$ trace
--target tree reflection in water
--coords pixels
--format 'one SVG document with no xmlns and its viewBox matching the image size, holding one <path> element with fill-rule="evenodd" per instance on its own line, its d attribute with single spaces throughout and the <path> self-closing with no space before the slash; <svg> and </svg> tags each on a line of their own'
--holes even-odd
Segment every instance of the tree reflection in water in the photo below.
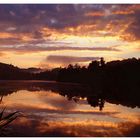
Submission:
<svg viewBox="0 0 140 140">
<path fill-rule="evenodd" d="M 130 126 L 130 121 L 134 121 L 132 127 L 139 124 L 139 122 L 134 120 L 137 116 L 131 118 L 128 120 L 123 118 L 131 117 L 131 111 L 128 116 L 123 112 L 125 110 L 112 110 L 113 108 L 105 109 L 109 105 L 105 103 L 122 104 L 123 106 L 136 107 L 134 106 L 140 107 L 138 100 L 140 99 L 134 97 L 130 99 L 130 97 L 124 96 L 120 92 L 120 96 L 112 95 L 112 96 L 108 93 L 101 94 L 97 94 L 89 87 L 85 85 L 74 84 L 70 84 L 42 81 L 21 81 L 15 82 L 11 81 L 7 82 L 1 82 L 0 93 L 1 95 L 0 102 L 8 103 L 9 99 L 9 108 L 10 106 L 12 111 L 17 104 L 17 110 L 21 110 L 26 112 L 29 115 L 24 118 L 18 119 L 12 123 L 12 127 L 14 132 L 14 136 L 24 136 L 28 135 L 29 136 L 40 135 L 44 134 L 44 136 L 54 136 L 54 132 L 58 136 L 84 136 L 88 135 L 89 136 L 93 136 L 93 134 L 100 136 L 104 136 L 107 132 L 111 135 L 118 136 L 120 132 L 127 131 L 123 127 L 128 128 L 128 126 L 125 126 L 127 120 Z M 118 121 L 125 122 L 121 126 Z M 18 135 L 15 131 L 21 132 Z M 122 111 L 121 115 L 119 111 Z M 11 94 L 11 96 L 7 96 Z"/>
<path fill-rule="evenodd" d="M 67 97 L 68 100 L 72 100 L 77 103 L 80 99 L 85 98 L 89 104 L 93 107 L 99 107 L 99 110 L 103 110 L 105 102 L 106 101 L 110 103 L 116 104 L 120 104 L 126 106 L 134 108 L 135 106 L 140 107 L 140 105 L 139 98 L 138 98 L 132 95 L 134 94 L 132 93 L 131 99 L 130 96 L 121 96 L 124 94 L 122 93 L 116 95 L 111 93 L 112 94 L 106 93 L 98 94 L 94 93 L 91 87 L 85 85 L 75 84 L 69 84 L 52 82 L 42 81 L 22 81 L 14 82 L 12 81 L 6 82 L 7 81 L 3 82 L 1 87 L 0 88 L 0 93 L 1 97 L 0 102 L 2 102 L 3 96 L 7 96 L 7 95 L 11 94 L 20 90 L 36 91 L 40 91 L 42 90 L 47 91 L 51 91 L 59 94 L 65 97 Z"/>
</svg>

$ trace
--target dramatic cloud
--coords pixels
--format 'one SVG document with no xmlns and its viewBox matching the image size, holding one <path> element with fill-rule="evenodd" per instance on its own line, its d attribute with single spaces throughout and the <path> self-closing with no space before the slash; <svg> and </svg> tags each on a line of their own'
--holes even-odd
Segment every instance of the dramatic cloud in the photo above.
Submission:
<svg viewBox="0 0 140 140">
<path fill-rule="evenodd" d="M 139 8 L 134 8 L 137 6 L 133 5 L 91 5 L 93 4 L 87 5 L 74 5 L 68 4 L 70 5 L 62 4 L 48 4 L 38 5 L 34 4 L 30 5 L 19 5 L 13 4 L 15 5 L 0 5 L 0 13 L 1 11 L 0 20 L 1 20 L 0 27 L 1 31 L 5 31 L 10 33 L 31 34 L 33 38 L 42 38 L 42 34 L 40 31 L 43 27 L 47 27 L 51 29 L 57 29 L 58 32 L 63 29 L 70 27 L 76 28 L 77 26 L 82 25 L 96 25 L 96 30 L 104 30 L 107 26 L 112 20 L 126 21 L 125 24 L 127 24 L 127 19 L 130 19 L 134 21 L 135 24 L 139 18 Z"/>
<path fill-rule="evenodd" d="M 127 35 L 125 36 L 129 38 L 126 39 L 131 40 L 138 40 L 136 41 L 140 40 L 140 25 L 139 27 L 140 23 L 140 15 L 139 17 L 140 13 L 140 7 L 139 5 L 139 9 L 135 10 L 135 13 L 133 17 L 134 19 L 125 31 Z"/>
<path fill-rule="evenodd" d="M 15 55 L 18 54 L 23 58 L 28 59 L 24 57 L 26 53 L 36 53 L 30 60 L 35 64 L 32 60 L 37 60 L 37 53 L 42 52 L 44 57 L 51 55 L 55 56 L 58 55 L 58 51 L 64 55 L 66 51 L 66 55 L 71 55 L 77 57 L 77 52 L 81 53 L 83 52 L 82 56 L 89 57 L 95 56 L 95 51 L 97 57 L 100 56 L 111 58 L 118 58 L 120 53 L 122 58 L 124 56 L 134 57 L 135 53 L 131 54 L 132 50 L 134 52 L 137 50 L 140 39 L 140 25 L 140 16 L 139 18 L 140 10 L 140 5 L 125 4 L 59 4 L 0 4 L 0 51 L 4 53 L 10 53 L 9 58 L 12 57 L 11 63 L 18 58 L 12 54 L 14 52 Z M 8 62 L 5 57 L 5 59 L 1 59 L 1 61 Z M 41 62 L 41 56 L 37 63 Z M 1 55 L 2 58 L 5 55 Z"/>
</svg>

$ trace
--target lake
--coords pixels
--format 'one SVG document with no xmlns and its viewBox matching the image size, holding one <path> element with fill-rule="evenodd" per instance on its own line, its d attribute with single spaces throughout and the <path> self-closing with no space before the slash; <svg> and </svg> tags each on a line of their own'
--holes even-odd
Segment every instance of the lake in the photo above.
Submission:
<svg viewBox="0 0 140 140">
<path fill-rule="evenodd" d="M 81 136 L 88 137 L 99 137 L 128 136 L 140 136 L 140 110 L 139 105 L 133 102 L 125 100 L 125 97 L 123 100 L 106 97 L 100 97 L 94 93 L 92 93 L 92 89 L 90 87 L 83 85 L 67 83 L 61 83 L 45 81 L 0 81 L 0 94 L 1 100 L 0 107 L 1 111 L 5 106 L 6 108 L 5 113 L 10 113 L 16 111 L 20 111 L 21 115 L 15 120 L 7 126 L 5 128 L 5 132 L 3 132 L 3 136 L 42 136 L 57 137 L 61 136 L 68 137 L 72 136 L 77 137 Z"/>
</svg>

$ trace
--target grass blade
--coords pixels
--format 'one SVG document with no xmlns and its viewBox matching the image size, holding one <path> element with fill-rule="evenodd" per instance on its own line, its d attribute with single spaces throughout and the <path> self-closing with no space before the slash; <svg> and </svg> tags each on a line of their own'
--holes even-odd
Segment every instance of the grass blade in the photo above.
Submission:
<svg viewBox="0 0 140 140">
<path fill-rule="evenodd" d="M 4 108 L 0 114 L 0 122 L 2 119 L 3 115 L 5 108 Z"/>
<path fill-rule="evenodd" d="M 16 117 L 13 117 L 8 120 L 0 126 L 0 129 L 7 125 L 17 118 L 19 116 L 14 116 Z"/>
<path fill-rule="evenodd" d="M 2 120 L 4 120 L 9 119 L 17 113 L 19 113 L 19 111 L 14 111 L 16 112 L 11 113 L 8 115 L 2 118 Z"/>
</svg>

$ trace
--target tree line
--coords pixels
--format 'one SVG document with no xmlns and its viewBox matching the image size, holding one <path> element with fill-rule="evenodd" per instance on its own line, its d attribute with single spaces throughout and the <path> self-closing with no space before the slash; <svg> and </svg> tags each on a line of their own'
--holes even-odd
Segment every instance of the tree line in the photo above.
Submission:
<svg viewBox="0 0 140 140">
<path fill-rule="evenodd" d="M 88 67 L 83 66 L 79 66 L 78 64 L 73 65 L 71 64 L 64 68 L 57 68 L 38 73 L 30 73 L 26 71 L 26 72 L 19 68 L 12 65 L 11 65 L 0 63 L 0 80 L 51 80 L 61 82 L 78 83 L 87 85 L 91 87 L 92 87 L 93 92 L 99 95 L 108 95 L 106 96 L 112 95 L 117 97 L 115 98 L 121 98 L 116 96 L 118 96 L 118 94 L 123 93 L 123 95 L 127 95 L 128 97 L 126 98 L 136 98 L 140 97 L 140 93 L 139 95 L 140 89 L 140 59 L 132 58 L 122 60 L 118 60 L 109 62 L 105 62 L 103 58 L 99 59 L 101 60 L 96 60 L 89 63 Z"/>
<path fill-rule="evenodd" d="M 74 65 L 71 64 L 64 68 L 57 68 L 38 73 L 30 73 L 26 71 L 26 72 L 19 68 L 12 65 L 11 65 L 0 63 L 0 80 L 49 80 L 58 81 L 58 83 L 76 83 L 80 86 L 80 90 L 78 92 L 73 84 L 71 87 L 69 87 L 61 88 L 61 86 L 56 86 L 55 89 L 59 89 L 59 94 L 66 95 L 68 95 L 67 96 L 69 100 L 74 99 L 76 102 L 79 96 L 80 97 L 87 98 L 88 103 L 92 105 L 93 106 L 99 106 L 101 110 L 102 109 L 104 105 L 104 101 L 106 101 L 118 104 L 122 104 L 133 107 L 138 106 L 140 106 L 139 100 L 140 96 L 140 59 L 133 58 L 108 62 L 105 62 L 103 58 L 101 58 L 101 59 L 97 61 L 97 60 L 90 62 L 88 66 L 87 67 L 83 66 L 80 66 L 76 64 Z M 37 86 L 40 84 L 36 82 Z M 2 88 L 5 85 L 1 85 Z M 91 90 L 88 90 L 88 86 L 89 88 Z M 18 87 L 20 88 L 19 84 Z M 47 84 L 46 89 L 48 86 Z"/>
<path fill-rule="evenodd" d="M 99 96 L 104 97 L 104 96 L 109 98 L 112 97 L 124 101 L 125 99 L 130 100 L 138 101 L 136 99 L 140 98 L 140 59 L 132 58 L 122 60 L 118 60 L 109 62 L 106 63 L 102 57 L 99 61 L 93 61 L 86 67 L 81 67 L 78 65 L 69 65 L 68 67 L 60 69 L 57 80 L 63 82 L 69 82 L 73 83 L 74 82 L 88 85 L 93 88 L 92 89 L 93 94 L 97 94 Z M 126 99 L 125 95 L 126 96 L 128 97 Z"/>
</svg>

